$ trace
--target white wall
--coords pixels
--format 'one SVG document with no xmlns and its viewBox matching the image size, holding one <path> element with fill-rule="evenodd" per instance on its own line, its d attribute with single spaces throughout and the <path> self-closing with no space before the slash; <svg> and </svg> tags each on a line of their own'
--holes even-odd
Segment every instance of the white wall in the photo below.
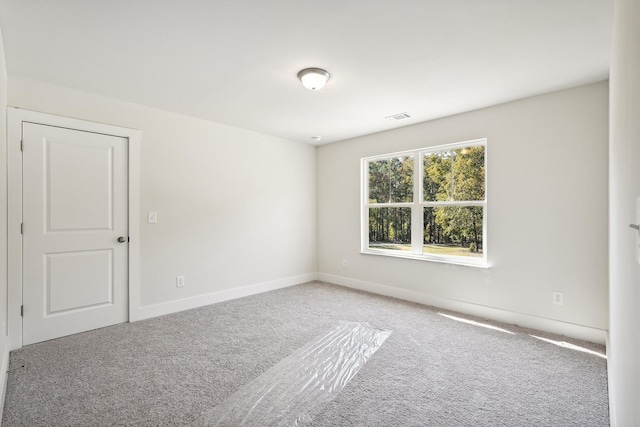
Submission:
<svg viewBox="0 0 640 427">
<path fill-rule="evenodd" d="M 607 217 L 608 131 L 608 83 L 595 84 L 539 96 L 455 116 L 319 147 L 318 152 L 318 270 L 324 280 L 386 293 L 506 320 L 603 342 L 608 323 Z M 360 157 L 475 139 L 488 137 L 488 258 L 491 268 L 485 269 L 360 254 Z M 564 291 L 564 306 L 552 305 L 552 290 Z M 572 324 L 595 329 L 594 334 L 574 329 Z M 558 328 L 559 322 L 547 322 L 543 319 L 565 322 L 566 329 Z M 347 270 L 341 267 L 342 258 L 349 262 Z M 474 310 L 481 306 L 490 310 Z"/>
<path fill-rule="evenodd" d="M 611 65 L 610 160 L 610 329 L 608 353 L 611 426 L 640 426 L 640 265 L 636 260 L 636 232 L 627 225 L 640 223 L 636 207 L 636 198 L 640 196 L 640 5 L 637 0 L 617 0 L 615 5 L 614 22 L 613 55 Z"/>
<path fill-rule="evenodd" d="M 8 285 L 7 278 L 7 165 L 6 161 L 7 147 L 6 140 L 7 134 L 6 108 L 7 102 L 7 75 L 3 41 L 1 31 L 0 32 L 0 407 L 4 407 L 4 399 L 6 383 L 6 372 L 8 368 L 9 350 L 9 343 L 7 338 L 8 332 L 7 326 L 8 322 L 7 313 L 8 313 L 7 298 Z"/>
<path fill-rule="evenodd" d="M 0 32 L 0 355 L 4 354 L 5 340 L 7 333 L 7 305 L 6 301 L 7 295 L 7 185 L 6 148 L 6 122 L 7 88 L 7 76 L 3 43 L 1 31 Z"/>
<path fill-rule="evenodd" d="M 316 271 L 316 188 L 315 147 L 149 108 L 61 87 L 9 76 L 9 105 L 32 110 L 142 130 L 141 169 L 141 304 L 149 306 L 265 282 L 292 283 L 305 280 Z M 146 224 L 146 211 L 158 211 L 158 225 Z M 175 279 L 179 275 L 186 276 L 186 287 L 176 288 Z"/>
<path fill-rule="evenodd" d="M 346 284 L 386 285 L 392 294 L 470 312 L 477 306 L 492 309 L 487 316 L 598 341 L 608 327 L 607 214 L 608 82 L 571 89 L 321 147 L 317 151 L 314 147 L 30 80 L 9 77 L 9 105 L 66 116 L 140 129 L 143 133 L 141 193 L 141 265 L 142 305 L 151 306 L 269 281 L 300 282 L 312 277 L 317 270 L 325 280 Z M 488 137 L 488 240 L 490 269 L 483 269 L 359 254 L 360 216 L 360 157 L 465 140 Z M 602 334 L 582 335 L 574 329 L 557 329 L 559 322 L 594 329 Z M 159 212 L 159 224 L 147 225 L 143 214 L 150 210 Z M 565 306 L 551 304 L 552 290 L 564 291 Z M 187 287 L 175 288 L 175 275 L 186 275 Z M 522 316 L 543 320 L 527 324 Z M 349 262 L 348 269 L 341 269 L 342 258 Z M 316 265 L 316 214 L 318 240 Z"/>
</svg>

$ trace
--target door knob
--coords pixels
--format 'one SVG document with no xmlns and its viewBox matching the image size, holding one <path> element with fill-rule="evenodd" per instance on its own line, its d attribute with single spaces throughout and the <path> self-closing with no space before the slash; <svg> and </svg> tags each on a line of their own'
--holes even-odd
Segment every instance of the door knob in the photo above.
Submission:
<svg viewBox="0 0 640 427">
<path fill-rule="evenodd" d="M 123 243 L 127 241 L 127 238 L 125 237 L 120 236 L 122 237 L 118 237 L 117 241 L 121 243 Z"/>
</svg>

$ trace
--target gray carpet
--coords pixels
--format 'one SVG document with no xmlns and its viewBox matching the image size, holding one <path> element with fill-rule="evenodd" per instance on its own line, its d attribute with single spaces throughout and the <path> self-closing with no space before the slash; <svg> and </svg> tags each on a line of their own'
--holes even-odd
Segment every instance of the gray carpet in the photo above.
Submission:
<svg viewBox="0 0 640 427">
<path fill-rule="evenodd" d="M 11 353 L 3 426 L 164 426 L 191 425 L 246 385 L 305 345 L 320 338 L 343 321 L 364 322 L 393 332 L 336 397 L 310 415 L 315 426 L 609 426 L 606 360 L 594 354 L 563 348 L 529 335 L 567 342 L 604 354 L 604 347 L 504 324 L 473 319 L 509 330 L 512 334 L 454 320 L 439 313 L 472 319 L 454 313 L 316 282 L 139 322 L 119 325 L 29 346 Z"/>
</svg>

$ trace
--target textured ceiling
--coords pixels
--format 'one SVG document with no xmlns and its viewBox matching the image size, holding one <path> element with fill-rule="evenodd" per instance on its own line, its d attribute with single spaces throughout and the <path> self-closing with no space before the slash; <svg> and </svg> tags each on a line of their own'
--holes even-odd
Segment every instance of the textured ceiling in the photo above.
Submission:
<svg viewBox="0 0 640 427">
<path fill-rule="evenodd" d="M 39 80 L 298 141 L 316 143 L 311 136 L 322 135 L 321 143 L 328 143 L 488 106 L 524 97 L 602 80 L 608 78 L 614 0 L 266 0 L 0 0 L 0 20 L 9 75 Z M 323 90 L 315 92 L 304 89 L 296 78 L 299 69 L 322 66 L 333 75 Z M 394 122 L 384 117 L 407 111 L 411 118 Z"/>
</svg>

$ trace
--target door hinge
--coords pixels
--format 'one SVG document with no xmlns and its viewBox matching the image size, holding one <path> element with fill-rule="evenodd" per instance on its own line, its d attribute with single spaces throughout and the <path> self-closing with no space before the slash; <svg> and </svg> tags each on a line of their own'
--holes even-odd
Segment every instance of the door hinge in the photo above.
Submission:
<svg viewBox="0 0 640 427">
<path fill-rule="evenodd" d="M 24 149 L 24 142 L 22 139 L 20 142 L 20 151 L 23 151 Z"/>
<path fill-rule="evenodd" d="M 21 223 L 20 230 L 21 234 L 24 234 L 24 223 Z"/>
<path fill-rule="evenodd" d="M 24 315 L 24 307 L 25 306 L 21 305 L 20 314 L 22 318 Z"/>
</svg>

